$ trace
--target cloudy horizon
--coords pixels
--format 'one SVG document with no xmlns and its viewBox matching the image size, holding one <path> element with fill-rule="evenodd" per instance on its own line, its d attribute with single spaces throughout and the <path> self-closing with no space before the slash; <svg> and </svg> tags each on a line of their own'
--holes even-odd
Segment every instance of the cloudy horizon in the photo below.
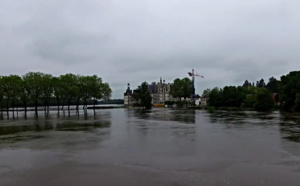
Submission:
<svg viewBox="0 0 300 186">
<path fill-rule="evenodd" d="M 149 0 L 142 1 L 134 0 L 121 1 L 111 0 L 70 0 L 60 1 L 56 0 L 48 1 L 33 0 L 15 1 L 0 0 L 0 58 L 1 64 L 0 75 L 18 74 L 23 75 L 31 71 L 38 71 L 51 74 L 55 76 L 68 73 L 84 75 L 97 75 L 110 85 L 113 92 L 112 98 L 122 98 L 128 82 L 135 89 L 142 81 L 153 82 L 158 82 L 161 76 L 167 82 L 171 82 L 176 78 L 188 77 L 187 73 L 193 69 L 206 78 L 195 79 L 196 93 L 201 94 L 206 88 L 222 87 L 226 85 L 242 85 L 245 80 L 254 82 L 264 77 L 265 83 L 272 76 L 278 79 L 291 71 L 299 70 L 298 63 L 300 56 L 298 50 L 300 25 L 298 20 L 300 13 L 297 9 L 300 3 L 294 0 L 290 1 L 276 0 L 264 2 L 257 0 L 243 2 L 236 0 L 218 1 L 190 0 L 186 1 L 174 0 L 157 1 Z"/>
</svg>

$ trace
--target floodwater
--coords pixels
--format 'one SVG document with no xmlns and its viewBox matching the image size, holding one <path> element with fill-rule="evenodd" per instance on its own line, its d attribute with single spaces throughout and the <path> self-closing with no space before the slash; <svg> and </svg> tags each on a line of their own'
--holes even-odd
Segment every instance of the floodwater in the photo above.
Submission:
<svg viewBox="0 0 300 186">
<path fill-rule="evenodd" d="M 120 185 L 137 186 L 175 186 L 186 185 L 191 186 L 202 185 L 206 186 L 225 185 L 247 186 L 258 185 L 276 185 L 300 186 L 300 115 L 282 114 L 278 112 L 267 114 L 252 112 L 219 112 L 209 113 L 205 111 L 185 110 L 155 109 L 145 112 L 133 109 L 120 109 L 103 110 L 89 111 L 87 116 L 71 111 L 70 115 L 61 113 L 58 119 L 56 111 L 51 111 L 49 117 L 45 118 L 42 111 L 36 120 L 29 114 L 27 120 L 21 118 L 23 114 L 19 113 L 19 119 L 0 120 L 0 186 L 20 185 L 25 186 L 72 185 L 70 186 L 95 185 L 116 186 Z"/>
</svg>

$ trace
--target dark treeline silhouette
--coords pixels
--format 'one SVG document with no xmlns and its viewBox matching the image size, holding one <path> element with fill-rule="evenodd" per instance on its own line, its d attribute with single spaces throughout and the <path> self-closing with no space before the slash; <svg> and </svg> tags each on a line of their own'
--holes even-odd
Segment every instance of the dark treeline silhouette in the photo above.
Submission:
<svg viewBox="0 0 300 186">
<path fill-rule="evenodd" d="M 229 107 L 233 107 L 243 109 L 253 109 L 259 111 L 267 111 L 271 110 L 276 107 L 280 108 L 286 111 L 300 111 L 300 71 L 293 71 L 286 75 L 283 76 L 282 75 L 280 81 L 273 77 L 269 78 L 269 80 L 266 85 L 264 79 L 257 81 L 256 84 L 249 82 L 247 79 L 242 86 L 226 86 L 223 88 L 215 88 L 211 90 L 209 89 L 205 90 L 203 94 L 208 98 L 209 96 L 208 105 L 216 108 Z"/>
<path fill-rule="evenodd" d="M 104 100 L 98 101 L 98 104 L 124 104 L 124 99 L 113 99 L 109 100 Z"/>
<path fill-rule="evenodd" d="M 55 77 L 50 74 L 47 74 L 39 72 L 30 72 L 22 76 L 14 75 L 4 76 L 0 76 L 0 101 L 1 117 L 2 119 L 4 109 L 7 113 L 7 117 L 9 120 L 9 111 L 13 112 L 11 117 L 15 118 L 15 111 L 18 114 L 19 109 L 15 110 L 16 107 L 20 108 L 24 108 L 25 118 L 27 117 L 27 107 L 32 106 L 34 107 L 35 117 L 38 117 L 38 106 L 44 106 L 45 114 L 49 113 L 49 106 L 56 106 L 59 114 L 60 108 L 64 110 L 64 106 L 68 106 L 68 111 L 70 114 L 70 105 L 76 105 L 76 110 L 79 111 L 79 105 L 83 105 L 86 113 L 87 104 L 97 104 L 97 100 L 102 99 L 108 99 L 111 94 L 111 90 L 108 84 L 103 82 L 101 78 L 95 75 L 89 76 L 75 75 L 71 73 Z"/>
</svg>

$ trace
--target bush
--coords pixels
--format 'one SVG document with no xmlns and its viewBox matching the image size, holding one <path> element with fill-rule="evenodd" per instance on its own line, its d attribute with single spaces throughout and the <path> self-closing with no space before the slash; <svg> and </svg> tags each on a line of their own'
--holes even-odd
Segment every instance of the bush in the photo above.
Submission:
<svg viewBox="0 0 300 186">
<path fill-rule="evenodd" d="M 211 113 L 214 112 L 215 108 L 216 107 L 210 106 L 206 107 L 206 109 L 209 110 L 207 111 Z"/>
</svg>

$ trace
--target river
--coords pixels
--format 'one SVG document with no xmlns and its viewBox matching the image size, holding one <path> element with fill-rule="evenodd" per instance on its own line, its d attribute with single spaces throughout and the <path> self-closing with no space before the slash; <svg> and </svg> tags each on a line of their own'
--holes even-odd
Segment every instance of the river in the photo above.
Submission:
<svg viewBox="0 0 300 186">
<path fill-rule="evenodd" d="M 89 110 L 87 116 L 80 112 L 78 116 L 73 109 L 70 114 L 61 112 L 57 118 L 57 112 L 51 110 L 48 117 L 44 117 L 41 111 L 38 119 L 35 119 L 30 111 L 26 120 L 21 118 L 23 113 L 19 112 L 18 119 L 0 120 L 0 186 L 35 186 L 70 185 L 74 186 L 89 185 L 95 185 L 161 186 L 230 185 L 242 186 L 263 185 L 279 185 L 300 186 L 300 116 L 293 114 L 283 114 L 276 112 L 266 114 L 254 112 L 223 112 L 219 111 L 212 113 L 199 110 L 174 110 L 162 108 L 156 108 L 146 112 L 134 109 L 118 108 L 93 111 Z"/>
</svg>

